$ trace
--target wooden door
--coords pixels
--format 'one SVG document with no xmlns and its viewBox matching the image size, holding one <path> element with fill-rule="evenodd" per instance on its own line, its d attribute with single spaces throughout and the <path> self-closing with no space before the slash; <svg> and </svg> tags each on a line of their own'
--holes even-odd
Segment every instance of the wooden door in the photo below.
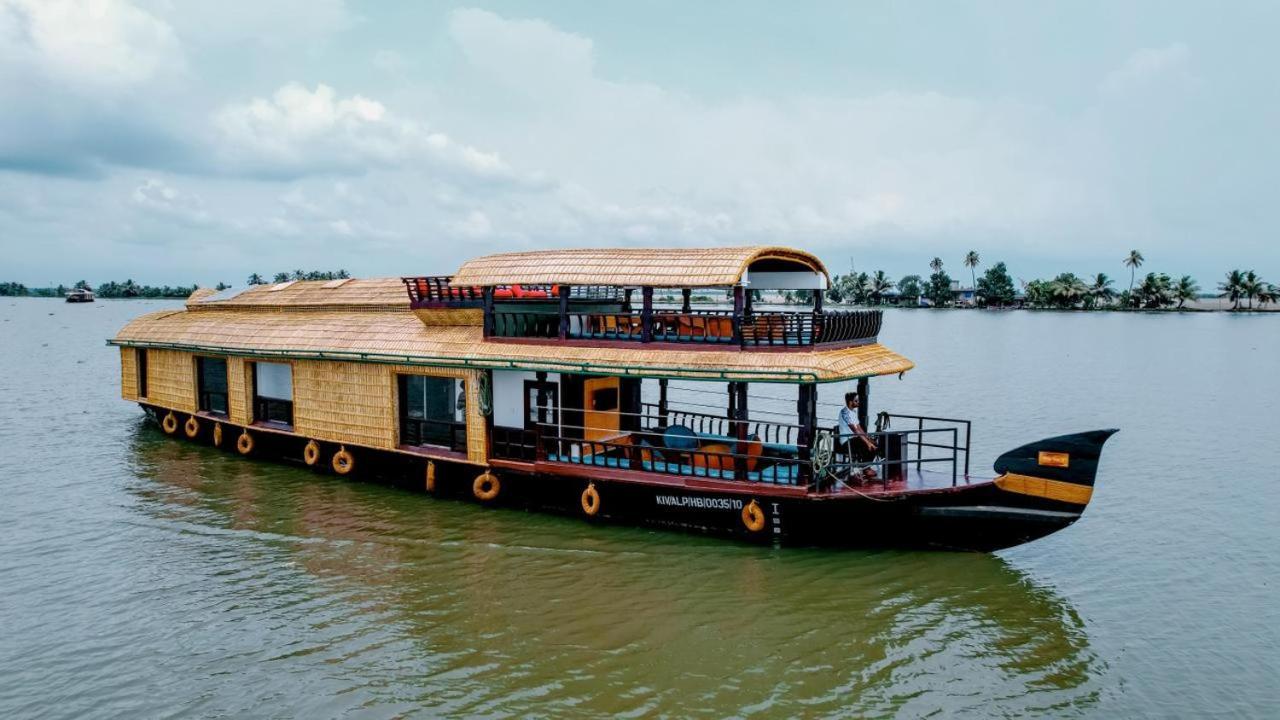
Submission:
<svg viewBox="0 0 1280 720">
<path fill-rule="evenodd" d="M 620 415 L 619 411 L 620 393 L 620 378 L 616 377 L 587 378 L 584 382 L 584 440 L 605 440 L 617 437 L 620 433 Z"/>
</svg>

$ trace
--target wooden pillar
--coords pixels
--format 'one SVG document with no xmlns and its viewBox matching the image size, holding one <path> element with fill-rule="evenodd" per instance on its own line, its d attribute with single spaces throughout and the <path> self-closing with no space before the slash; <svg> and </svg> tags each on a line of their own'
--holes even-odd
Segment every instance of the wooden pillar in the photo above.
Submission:
<svg viewBox="0 0 1280 720">
<path fill-rule="evenodd" d="M 622 306 L 622 312 L 627 313 L 632 312 L 632 299 L 633 288 L 624 288 L 624 298 Z"/>
<path fill-rule="evenodd" d="M 681 288 L 682 300 L 681 312 L 685 314 L 691 313 L 691 300 L 692 288 Z"/>
<path fill-rule="evenodd" d="M 812 383 L 806 383 L 798 385 L 797 405 L 797 414 L 799 429 L 797 435 L 797 442 L 801 464 L 800 469 L 800 484 L 808 484 L 812 478 L 812 468 L 807 464 L 811 458 L 811 447 L 816 436 L 817 394 L 817 385 Z"/>
<path fill-rule="evenodd" d="M 559 323 L 558 336 L 560 340 L 564 340 L 568 337 L 569 323 L 568 313 L 569 305 L 570 286 L 562 284 L 559 287 Z"/>
<path fill-rule="evenodd" d="M 860 400 L 858 413 L 859 417 L 859 422 L 865 432 L 871 433 L 868 423 L 869 417 L 869 382 L 867 378 L 863 377 L 858 379 L 857 390 Z"/>
<path fill-rule="evenodd" d="M 659 422 L 662 427 L 667 427 L 669 423 L 668 392 L 669 379 L 665 378 L 659 378 L 659 393 L 658 410 Z"/>
<path fill-rule="evenodd" d="M 548 402 L 547 383 L 547 373 L 544 371 L 538 371 L 535 376 L 537 384 L 536 395 L 536 421 L 538 426 L 546 425 L 548 422 L 547 406 Z"/>
<path fill-rule="evenodd" d="M 641 322 L 642 324 L 641 339 L 644 343 L 652 342 L 653 338 L 652 320 L 653 312 L 653 302 L 654 288 L 647 286 L 642 288 L 642 314 Z"/>
<path fill-rule="evenodd" d="M 744 382 L 730 382 L 729 386 L 730 402 L 730 416 L 732 423 L 732 434 L 735 439 L 734 478 L 740 480 L 746 478 L 747 466 L 745 454 L 749 427 L 748 384 Z"/>
<path fill-rule="evenodd" d="M 744 292 L 744 288 L 741 284 L 733 286 L 733 315 L 732 319 L 733 337 L 733 341 L 741 346 L 745 346 L 745 337 L 742 327 L 743 317 L 745 305 Z"/>
<path fill-rule="evenodd" d="M 820 313 L 823 311 L 824 291 L 820 289 L 811 291 L 813 292 L 813 309 L 815 313 Z"/>
<path fill-rule="evenodd" d="M 491 286 L 485 286 L 482 291 L 483 317 L 483 336 L 487 338 L 494 334 L 494 288 Z"/>
<path fill-rule="evenodd" d="M 754 292 L 749 288 L 744 288 L 745 308 L 745 314 L 749 316 L 753 312 L 754 296 Z"/>
</svg>

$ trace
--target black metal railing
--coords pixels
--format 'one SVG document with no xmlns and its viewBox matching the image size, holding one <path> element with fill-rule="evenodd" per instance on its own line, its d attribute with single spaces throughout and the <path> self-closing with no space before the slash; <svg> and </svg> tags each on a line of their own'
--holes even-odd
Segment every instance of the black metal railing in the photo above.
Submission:
<svg viewBox="0 0 1280 720">
<path fill-rule="evenodd" d="M 452 276 L 421 276 L 419 277 L 402 277 L 401 281 L 405 284 L 412 308 L 451 307 L 481 307 L 483 303 L 483 288 L 474 286 L 456 286 L 451 283 Z"/>
<path fill-rule="evenodd" d="M 875 339 L 881 327 L 882 310 L 866 310 L 817 313 L 812 312 L 758 311 L 735 316 L 732 310 L 701 310 L 685 312 L 656 309 L 647 315 L 636 311 L 571 311 L 564 313 L 549 308 L 541 310 L 494 310 L 492 336 L 501 337 L 558 338 L 563 327 L 565 339 L 615 340 L 641 342 L 648 338 L 656 342 L 726 344 L 737 344 L 743 347 L 801 347 Z"/>
<path fill-rule="evenodd" d="M 483 307 L 485 287 L 453 284 L 451 275 L 401 277 L 413 308 L 456 307 Z M 495 285 L 491 291 L 495 302 L 553 302 L 559 300 L 559 286 L 548 284 Z M 599 285 L 585 285 L 569 287 L 569 300 L 574 301 L 611 302 L 624 300 L 625 292 L 622 288 Z"/>
<path fill-rule="evenodd" d="M 435 446 L 447 448 L 452 451 L 463 452 L 467 450 L 466 422 L 417 418 L 400 418 L 400 443 L 404 445 L 417 446 Z"/>
<path fill-rule="evenodd" d="M 724 416 L 669 408 L 664 415 L 659 404 L 646 402 L 641 404 L 640 423 L 641 429 L 647 431 L 659 431 L 674 425 L 682 425 L 701 435 L 733 436 L 736 428 L 736 421 Z M 746 434 L 768 444 L 787 445 L 796 445 L 802 428 L 798 424 L 794 424 L 748 419 L 746 423 Z"/>
<path fill-rule="evenodd" d="M 254 420 L 272 422 L 288 425 L 293 425 L 293 405 L 292 401 L 256 396 L 254 400 Z"/>
</svg>

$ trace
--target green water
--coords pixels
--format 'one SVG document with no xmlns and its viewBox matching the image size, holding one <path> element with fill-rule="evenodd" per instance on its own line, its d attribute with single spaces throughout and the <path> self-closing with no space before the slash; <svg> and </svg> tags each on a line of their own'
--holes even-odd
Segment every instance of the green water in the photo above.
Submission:
<svg viewBox="0 0 1280 720">
<path fill-rule="evenodd" d="M 172 304 L 149 302 L 65 303 L 0 299 L 0 483 L 0 717 L 292 717 L 897 716 L 1266 717 L 1280 701 L 1280 622 L 1276 412 L 1280 317 L 889 312 L 883 339 L 921 366 L 906 377 L 873 384 L 873 408 L 974 417 L 976 469 L 1015 444 L 1062 432 L 1117 425 L 1123 431 L 1107 446 L 1094 503 L 1078 525 L 1042 541 L 996 555 L 777 549 L 474 506 L 257 461 L 163 437 L 118 397 L 118 351 L 101 343 L 131 316 Z"/>
</svg>

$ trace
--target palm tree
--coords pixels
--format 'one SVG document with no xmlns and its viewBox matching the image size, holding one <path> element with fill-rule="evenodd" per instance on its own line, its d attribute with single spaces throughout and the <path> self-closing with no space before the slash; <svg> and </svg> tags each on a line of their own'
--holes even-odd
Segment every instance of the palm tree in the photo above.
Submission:
<svg viewBox="0 0 1280 720">
<path fill-rule="evenodd" d="M 1227 273 L 1225 282 L 1219 283 L 1220 296 L 1228 299 L 1233 302 L 1233 310 L 1238 310 L 1240 300 L 1243 295 L 1243 287 L 1245 280 L 1245 275 L 1239 270 L 1233 270 Z"/>
<path fill-rule="evenodd" d="M 1265 283 L 1261 279 L 1253 270 L 1249 270 L 1244 275 L 1244 279 L 1241 288 L 1242 292 L 1249 302 L 1249 309 L 1253 310 L 1253 300 L 1259 293 Z"/>
<path fill-rule="evenodd" d="M 1265 305 L 1269 303 L 1280 303 L 1280 287 L 1269 283 L 1263 283 L 1258 293 L 1258 300 L 1261 305 Z"/>
<path fill-rule="evenodd" d="M 1116 293 L 1112 288 L 1113 281 L 1104 273 L 1098 273 L 1095 278 L 1093 284 L 1088 290 L 1087 296 L 1089 305 L 1092 306 L 1099 304 L 1108 304 L 1111 300 L 1115 298 Z"/>
<path fill-rule="evenodd" d="M 247 280 L 247 285 L 259 285 L 266 284 L 265 279 L 259 274 L 255 272 L 251 274 Z"/>
<path fill-rule="evenodd" d="M 1195 300 L 1198 296 L 1200 288 L 1194 279 L 1190 275 L 1185 275 L 1181 277 L 1173 291 L 1173 296 L 1177 301 L 1177 305 L 1178 309 L 1182 309 L 1186 301 L 1191 300 Z"/>
<path fill-rule="evenodd" d="M 866 286 L 869 296 L 876 305 L 880 305 L 884 294 L 894 288 L 894 282 L 888 278 L 884 271 L 878 269 L 873 275 L 868 278 Z"/>
<path fill-rule="evenodd" d="M 1131 281 L 1129 290 L 1132 295 L 1132 293 L 1135 277 L 1136 269 L 1142 265 L 1145 259 L 1139 250 L 1133 249 L 1123 261 L 1124 265 L 1131 269 Z"/>
<path fill-rule="evenodd" d="M 975 251 L 970 249 L 963 260 L 963 264 L 967 267 L 971 269 L 971 277 L 972 287 L 976 290 L 976 268 L 980 262 L 980 255 Z"/>
</svg>

